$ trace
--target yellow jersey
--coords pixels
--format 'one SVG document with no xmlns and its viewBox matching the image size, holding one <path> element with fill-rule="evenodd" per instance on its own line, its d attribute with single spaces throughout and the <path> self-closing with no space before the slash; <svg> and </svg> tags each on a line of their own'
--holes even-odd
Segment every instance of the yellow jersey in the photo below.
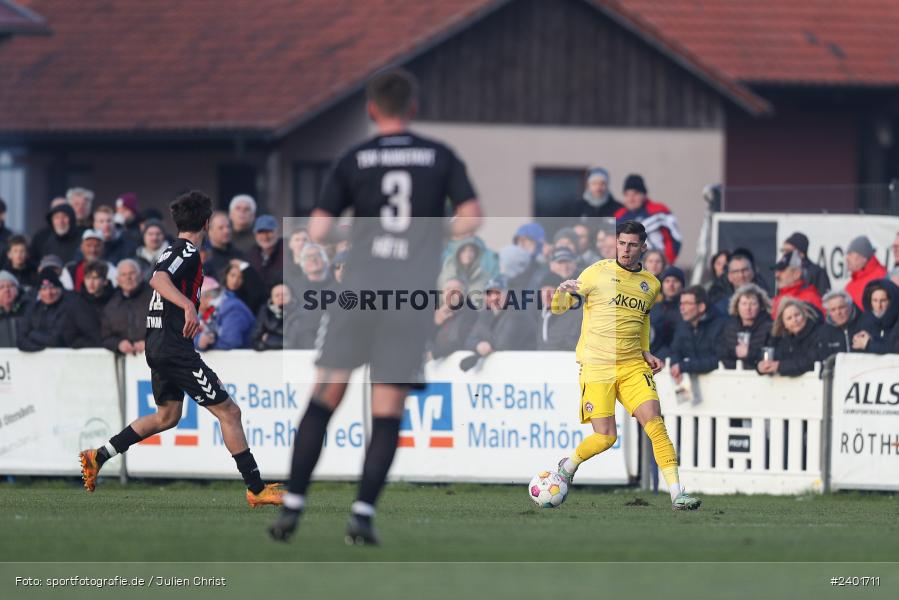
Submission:
<svg viewBox="0 0 899 600">
<path fill-rule="evenodd" d="M 583 312 L 581 332 L 576 349 L 576 360 L 583 365 L 611 365 L 643 361 L 642 352 L 649 350 L 650 338 L 650 310 L 658 296 L 661 286 L 657 278 L 640 266 L 638 271 L 630 271 L 621 267 L 615 259 L 605 259 L 597 262 L 585 269 L 578 278 L 581 285 L 576 294 L 556 290 L 551 306 L 553 314 L 560 314 L 573 307 L 579 307 Z"/>
</svg>

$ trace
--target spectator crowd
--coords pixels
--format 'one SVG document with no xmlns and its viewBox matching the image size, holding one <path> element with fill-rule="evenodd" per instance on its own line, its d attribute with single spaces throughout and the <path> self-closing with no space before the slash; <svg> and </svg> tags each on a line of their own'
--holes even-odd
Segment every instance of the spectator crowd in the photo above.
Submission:
<svg viewBox="0 0 899 600">
<path fill-rule="evenodd" d="M 651 352 L 668 361 L 674 379 L 723 368 L 755 369 L 762 374 L 796 375 L 812 370 L 815 363 L 837 352 L 899 353 L 899 272 L 882 266 L 869 239 L 862 235 L 850 241 L 845 261 L 852 277 L 843 290 L 834 290 L 826 272 L 808 258 L 809 239 L 799 231 L 786 239 L 773 266 L 777 287 L 769 289 L 752 252 L 742 247 L 719 251 L 710 259 L 710 279 L 703 285 L 687 285 L 685 273 L 674 265 L 682 244 L 677 219 L 665 205 L 650 198 L 645 180 L 635 173 L 626 177 L 620 202 L 612 195 L 609 172 L 599 167 L 588 172 L 585 189 L 567 226 L 548 232 L 538 221 L 521 224 L 507 245 L 494 251 L 478 235 L 448 241 L 436 282 L 444 301 L 435 308 L 428 357 L 439 360 L 461 350 L 469 353 L 459 366 L 466 370 L 493 352 L 508 350 L 571 351 L 577 343 L 582 321 L 578 310 L 552 315 L 550 301 L 557 286 L 598 260 L 615 258 L 615 235 L 607 221 L 638 220 L 647 228 L 648 238 L 642 265 L 661 280 L 661 293 L 651 312 Z M 125 192 L 111 205 L 94 206 L 94 193 L 81 187 L 51 201 L 45 226 L 28 239 L 5 228 L 6 205 L 0 199 L 0 346 L 32 351 L 56 347 L 102 347 L 125 355 L 143 352 L 147 311 L 152 291 L 147 281 L 171 238 L 158 211 L 141 211 L 138 196 Z M 254 198 L 242 194 L 232 199 L 226 212 L 214 212 L 201 254 L 206 276 L 200 294 L 200 330 L 194 341 L 198 351 L 250 348 L 260 351 L 285 348 L 313 348 L 324 312 L 300 307 L 304 294 L 337 288 L 342 281 L 349 243 L 347 232 L 338 228 L 337 242 L 325 246 L 313 243 L 302 227 L 282 237 L 276 217 L 258 213 Z M 539 299 L 529 308 L 509 300 L 528 289 Z M 479 306 L 453 305 L 452 297 L 482 297 Z M 899 256 L 899 234 L 892 253 Z"/>
</svg>

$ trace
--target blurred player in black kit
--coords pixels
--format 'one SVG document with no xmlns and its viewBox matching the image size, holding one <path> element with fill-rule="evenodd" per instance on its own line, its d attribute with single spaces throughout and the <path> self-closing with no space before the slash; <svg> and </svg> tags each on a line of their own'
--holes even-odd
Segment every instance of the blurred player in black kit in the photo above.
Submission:
<svg viewBox="0 0 899 600">
<path fill-rule="evenodd" d="M 335 163 L 308 224 L 311 241 L 320 242 L 328 236 L 334 219 L 347 209 L 353 208 L 352 242 L 344 269 L 343 286 L 347 289 L 380 290 L 430 290 L 435 284 L 447 227 L 444 218 L 451 211 L 449 234 L 456 238 L 472 233 L 480 224 L 481 210 L 463 163 L 444 144 L 411 133 L 407 126 L 417 109 L 417 83 L 411 74 L 397 69 L 376 75 L 367 86 L 367 111 L 379 131 L 376 136 L 349 150 Z M 337 310 L 324 316 L 315 382 L 307 410 L 302 418 L 293 450 L 291 478 L 280 517 L 268 528 L 273 539 L 285 541 L 294 533 L 305 505 L 308 485 L 325 439 L 328 422 L 342 400 L 352 370 L 364 364 L 370 365 L 372 427 L 357 498 L 352 506 L 345 539 L 350 544 L 379 544 L 372 522 L 377 500 L 394 457 L 406 397 L 411 387 L 420 387 L 425 343 L 433 312 L 390 310 L 373 315 L 364 311 Z"/>
<path fill-rule="evenodd" d="M 178 229 L 178 237 L 159 257 L 150 281 L 153 290 L 147 318 L 146 359 L 151 371 L 152 390 L 158 412 L 140 417 L 101 447 L 82 451 L 80 457 L 84 486 L 90 492 L 94 491 L 99 470 L 106 461 L 146 438 L 176 426 L 182 414 L 182 403 L 185 392 L 219 419 L 224 444 L 233 457 L 247 487 L 246 499 L 251 507 L 282 504 L 283 493 L 278 484 L 264 484 L 245 437 L 241 421 L 241 411 L 225 390 L 220 379 L 204 362 L 194 348 L 193 339 L 199 328 L 197 311 L 204 277 L 199 249 L 207 232 L 212 211 L 212 200 L 200 191 L 191 191 L 178 197 L 170 206 L 172 217 Z"/>
</svg>

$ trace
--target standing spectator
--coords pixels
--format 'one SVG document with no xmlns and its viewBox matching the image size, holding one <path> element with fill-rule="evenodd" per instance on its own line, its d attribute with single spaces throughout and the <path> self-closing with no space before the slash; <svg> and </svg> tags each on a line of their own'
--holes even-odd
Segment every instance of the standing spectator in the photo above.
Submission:
<svg viewBox="0 0 899 600">
<path fill-rule="evenodd" d="M 587 223 L 577 223 L 572 226 L 577 236 L 578 242 L 577 252 L 578 250 L 578 262 L 586 267 L 591 265 L 601 259 L 598 253 L 594 248 L 592 244 L 594 237 L 592 228 Z"/>
<path fill-rule="evenodd" d="M 545 232 L 542 226 L 534 221 L 520 226 L 513 237 L 513 243 L 527 252 L 530 259 L 529 265 L 525 271 L 519 275 L 519 279 L 528 283 L 543 264 L 543 247 L 545 243 Z M 508 285 L 509 281 L 504 281 Z"/>
<path fill-rule="evenodd" d="M 717 305 L 721 299 L 728 296 L 728 292 L 732 287 L 727 280 L 728 266 L 730 255 L 729 251 L 725 250 L 719 250 L 710 261 L 710 267 L 711 279 L 707 284 L 707 288 L 709 295 L 709 300 L 713 305 Z"/>
<path fill-rule="evenodd" d="M 894 266 L 890 273 L 890 277 L 894 284 L 899 285 L 899 234 L 898 232 L 891 247 L 894 261 Z"/>
<path fill-rule="evenodd" d="M 865 287 L 870 281 L 886 277 L 886 269 L 875 256 L 875 251 L 869 239 L 864 235 L 853 238 L 848 247 L 846 257 L 846 264 L 851 276 L 850 282 L 846 284 L 845 289 L 850 295 L 858 308 L 863 311 L 863 294 Z"/>
<path fill-rule="evenodd" d="M 64 324 L 67 345 L 72 348 L 101 347 L 101 315 L 104 308 L 111 298 L 114 291 L 108 280 L 108 272 L 107 263 L 100 261 L 87 263 L 84 269 L 84 278 L 81 290 L 72 296 L 69 303 L 68 316 Z"/>
<path fill-rule="evenodd" d="M 861 312 L 856 307 L 850 295 L 843 290 L 833 290 L 825 295 L 822 302 L 827 311 L 825 331 L 828 339 L 828 347 L 831 353 L 846 352 L 852 352 L 853 337 L 861 330 Z"/>
<path fill-rule="evenodd" d="M 288 240 L 288 246 L 289 252 L 285 258 L 284 269 L 284 279 L 286 284 L 295 289 L 302 286 L 303 277 L 301 262 L 302 251 L 305 244 L 309 242 L 308 230 L 305 228 L 300 228 L 292 232 Z"/>
<path fill-rule="evenodd" d="M 785 297 L 779 306 L 772 329 L 772 339 L 775 356 L 757 362 L 757 372 L 764 374 L 776 374 L 788 376 L 796 376 L 813 370 L 815 362 L 826 360 L 829 355 L 825 326 L 819 322 L 814 307 L 794 297 Z"/>
<path fill-rule="evenodd" d="M 147 219 L 142 225 L 142 245 L 137 248 L 135 255 L 137 263 L 140 267 L 143 280 L 149 281 L 152 274 L 153 270 L 159 258 L 165 250 L 167 246 L 167 241 L 165 231 L 162 222 L 156 219 Z"/>
<path fill-rule="evenodd" d="M 873 280 L 866 285 L 863 295 L 863 301 L 865 310 L 860 319 L 860 331 L 855 334 L 852 339 L 852 350 L 878 354 L 885 354 L 892 351 L 895 341 L 899 336 L 899 327 L 896 322 L 899 318 L 899 288 L 888 279 Z"/>
<path fill-rule="evenodd" d="M 540 284 L 541 305 L 540 318 L 538 322 L 537 340 L 536 351 L 572 351 L 576 346 L 580 336 L 581 323 L 583 315 L 578 310 L 568 310 L 560 314 L 552 314 L 552 297 L 559 285 L 570 277 L 561 277 L 554 273 L 549 273 Z"/>
<path fill-rule="evenodd" d="M 15 276 L 4 270 L 0 272 L 0 348 L 16 348 L 19 333 L 22 329 L 25 313 L 25 304 L 20 296 L 19 283 Z"/>
<path fill-rule="evenodd" d="M 7 271 L 16 277 L 21 292 L 29 292 L 37 283 L 37 271 L 34 265 L 30 260 L 27 239 L 21 235 L 16 235 L 9 238 L 4 258 L 2 262 L 2 269 Z"/>
<path fill-rule="evenodd" d="M 93 227 L 92 205 L 95 196 L 94 192 L 88 189 L 77 187 L 67 189 L 66 195 L 64 200 L 72 207 L 75 215 L 75 223 L 78 229 L 81 230 Z"/>
<path fill-rule="evenodd" d="M 715 318 L 708 312 L 708 302 L 706 290 L 698 285 L 685 288 L 680 297 L 680 310 L 682 321 L 677 328 L 671 349 L 670 362 L 670 373 L 678 384 L 684 374 L 698 374 L 711 372 L 718 367 L 716 346 L 724 323 L 722 319 Z"/>
<path fill-rule="evenodd" d="M 818 293 L 822 296 L 831 290 L 831 284 L 827 271 L 811 261 L 807 255 L 808 251 L 809 241 L 806 235 L 800 232 L 795 232 L 786 239 L 782 246 L 782 254 L 787 255 L 793 252 L 797 252 L 802 260 L 803 278 L 817 289 Z"/>
<path fill-rule="evenodd" d="M 500 249 L 499 254 L 499 267 L 500 275 L 508 282 L 508 286 L 512 289 L 525 289 L 534 273 L 532 256 L 522 247 L 514 244 L 510 244 Z"/>
<path fill-rule="evenodd" d="M 144 352 L 148 309 L 153 290 L 144 280 L 138 262 L 132 259 L 123 259 L 117 266 L 117 289 L 103 310 L 101 317 L 101 344 L 109 350 L 123 354 L 138 354 Z"/>
<path fill-rule="evenodd" d="M 663 252 L 659 250 L 648 250 L 643 257 L 643 267 L 651 274 L 658 278 L 661 274 L 668 266 Z"/>
<path fill-rule="evenodd" d="M 266 301 L 266 297 L 261 279 L 245 260 L 233 259 L 221 273 L 213 273 L 224 282 L 225 289 L 231 292 L 247 305 L 251 312 L 257 312 Z"/>
<path fill-rule="evenodd" d="M 562 278 L 562 281 L 571 279 L 575 276 L 578 266 L 576 260 L 576 256 L 570 248 L 564 246 L 554 250 L 549 265 L 549 271 L 550 273 Z M 542 283 L 538 280 L 536 288 Z"/>
<path fill-rule="evenodd" d="M 576 215 L 587 220 L 604 217 L 613 217 L 623 206 L 610 194 L 610 177 L 608 171 L 601 167 L 595 167 L 588 172 L 587 176 L 586 187 L 581 199 L 576 208 Z"/>
<path fill-rule="evenodd" d="M 509 350 L 533 350 L 536 346 L 533 331 L 533 325 L 527 326 L 532 320 L 532 316 L 526 311 L 506 307 L 507 297 L 507 283 L 500 277 L 489 282 L 485 288 L 485 308 L 481 310 L 465 345 L 476 354 L 465 358 L 460 366 L 464 370 L 473 367 L 479 358 L 483 358 L 496 351 Z"/>
<path fill-rule="evenodd" d="M 114 220 L 115 212 L 108 206 L 99 206 L 94 213 L 94 229 L 101 234 L 103 243 L 103 259 L 115 265 L 123 259 L 133 257 L 137 249 L 137 243 L 125 235 L 115 224 Z"/>
<path fill-rule="evenodd" d="M 278 284 L 272 288 L 271 296 L 268 302 L 259 309 L 254 328 L 251 334 L 252 346 L 256 351 L 277 350 L 293 347 L 285 342 L 285 331 L 290 331 L 290 326 L 285 327 L 285 317 L 290 317 L 297 315 L 297 311 L 291 309 L 292 298 L 290 290 L 285 284 Z"/>
<path fill-rule="evenodd" d="M 229 218 L 231 222 L 232 240 L 235 247 L 245 255 L 248 255 L 256 243 L 254 232 L 254 224 L 256 220 L 257 206 L 256 202 L 252 196 L 243 194 L 233 197 L 229 205 Z"/>
<path fill-rule="evenodd" d="M 14 234 L 6 226 L 6 218 L 7 206 L 4 200 L 0 197 L 0 256 L 6 253 L 7 245 L 9 240 Z"/>
<path fill-rule="evenodd" d="M 681 243 L 681 236 L 676 218 L 671 212 L 666 205 L 654 201 L 648 198 L 648 193 L 642 175 L 632 174 L 626 178 L 624 186 L 623 205 L 615 214 L 616 219 L 619 223 L 630 220 L 638 221 L 645 227 L 647 234 L 647 243 L 650 249 L 658 249 L 663 251 L 668 264 L 674 264 L 680 251 Z"/>
<path fill-rule="evenodd" d="M 268 295 L 272 287 L 283 280 L 283 239 L 277 235 L 278 226 L 277 221 L 272 215 L 261 215 L 256 221 L 254 228 L 256 243 L 250 250 L 248 254 L 248 261 L 260 276 L 264 285 L 264 295 Z"/>
<path fill-rule="evenodd" d="M 616 236 L 613 230 L 609 231 L 601 227 L 596 234 L 595 247 L 600 259 L 615 259 L 617 255 L 616 252 Z"/>
<path fill-rule="evenodd" d="M 303 278 L 299 283 L 303 286 L 292 290 L 300 306 L 297 310 L 299 314 L 298 318 L 291 332 L 291 341 L 296 343 L 296 347 L 302 349 L 314 348 L 321 320 L 324 314 L 323 310 L 305 310 L 301 307 L 305 301 L 304 296 L 308 291 L 317 293 L 334 285 L 334 280 L 330 277 L 328 257 L 323 247 L 317 244 L 310 242 L 304 245 L 301 257 L 301 264 L 303 272 Z"/>
<path fill-rule="evenodd" d="M 769 314 L 771 310 L 771 301 L 766 293 L 757 285 L 750 283 L 738 288 L 731 300 L 729 311 L 730 317 L 725 323 L 717 344 L 717 358 L 728 369 L 734 369 L 738 360 L 742 361 L 744 369 L 754 369 L 762 356 L 762 350 L 771 334 L 772 320 Z"/>
<path fill-rule="evenodd" d="M 764 281 L 756 272 L 754 257 L 751 252 L 743 248 L 737 248 L 730 255 L 724 280 L 718 280 L 718 285 L 713 285 L 709 291 L 710 302 L 714 304 L 717 312 L 721 315 L 727 315 L 730 301 L 736 289 L 749 283 L 754 283 L 768 293 L 768 289 Z"/>
<path fill-rule="evenodd" d="M 815 287 L 803 279 L 804 272 L 800 255 L 796 252 L 792 252 L 782 257 L 779 262 L 774 265 L 775 274 L 778 288 L 778 293 L 772 301 L 772 314 L 777 314 L 779 305 L 784 297 L 793 297 L 810 304 L 823 315 L 824 311 L 820 295 Z"/>
<path fill-rule="evenodd" d="M 36 261 L 49 254 L 57 256 L 63 261 L 73 260 L 80 244 L 80 230 L 75 224 L 75 213 L 71 206 L 64 204 L 60 204 L 51 208 L 46 217 L 48 228 L 37 233 L 32 241 L 31 255 Z"/>
<path fill-rule="evenodd" d="M 669 266 L 659 276 L 661 287 L 662 299 L 654 304 L 650 312 L 650 322 L 652 329 L 650 352 L 655 356 L 663 360 L 670 356 L 675 333 L 682 320 L 680 310 L 680 295 L 685 286 L 685 276 L 682 270 L 674 266 Z"/>
<path fill-rule="evenodd" d="M 442 288 L 442 303 L 435 311 L 434 315 L 435 333 L 428 346 L 431 359 L 442 359 L 457 351 L 465 349 L 465 344 L 477 318 L 477 312 L 467 305 L 466 300 L 468 290 L 464 280 L 457 278 L 450 278 L 445 281 Z"/>
<path fill-rule="evenodd" d="M 223 290 L 216 280 L 210 277 L 205 277 L 201 291 L 199 312 L 201 319 L 200 333 L 195 337 L 195 346 L 199 351 L 216 350 L 225 350 L 249 348 L 250 335 L 255 324 L 255 318 L 246 305 L 229 291 Z"/>
<path fill-rule="evenodd" d="M 439 275 L 437 285 L 442 288 L 444 283 L 450 279 L 460 279 L 467 282 L 468 289 L 481 291 L 488 281 L 499 274 L 499 261 L 496 253 L 488 249 L 480 238 L 473 236 L 461 240 L 457 243 L 455 252 L 446 259 Z"/>
<path fill-rule="evenodd" d="M 17 341 L 19 350 L 30 352 L 40 351 L 50 347 L 67 347 L 67 341 L 64 335 L 65 323 L 69 317 L 68 313 L 69 299 L 65 297 L 62 284 L 55 270 L 49 268 L 39 271 L 39 289 L 37 299 L 28 305 L 25 314 Z"/>
<path fill-rule="evenodd" d="M 103 262 L 107 267 L 107 273 L 109 274 L 110 282 L 114 282 L 116 268 L 101 259 L 103 252 L 103 236 L 97 230 L 87 229 L 82 234 L 82 240 L 80 248 L 82 257 L 78 260 L 72 261 L 65 266 L 65 269 L 72 281 L 72 291 L 81 292 L 85 274 L 85 266 L 93 262 Z"/>
<path fill-rule="evenodd" d="M 46 268 L 52 269 L 56 274 L 65 290 L 73 290 L 73 283 L 69 274 L 64 268 L 63 264 L 60 258 L 55 255 L 50 254 L 43 257 L 38 266 L 38 282 L 40 282 L 40 273 Z"/>
<path fill-rule="evenodd" d="M 116 201 L 114 220 L 117 227 L 123 234 L 127 238 L 136 246 L 141 244 L 141 223 L 138 199 L 137 195 L 132 192 L 128 192 L 121 195 Z"/>
<path fill-rule="evenodd" d="M 245 256 L 233 245 L 232 238 L 231 225 L 227 214 L 217 210 L 211 217 L 209 222 L 208 237 L 209 247 L 204 265 L 204 271 L 213 274 L 217 277 L 233 259 L 245 260 Z"/>
</svg>

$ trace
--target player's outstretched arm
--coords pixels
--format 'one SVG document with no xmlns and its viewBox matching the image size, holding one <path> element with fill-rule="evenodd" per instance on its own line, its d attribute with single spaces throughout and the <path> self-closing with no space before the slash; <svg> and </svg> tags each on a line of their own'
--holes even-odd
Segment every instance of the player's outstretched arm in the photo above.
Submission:
<svg viewBox="0 0 899 600">
<path fill-rule="evenodd" d="M 151 287 L 161 295 L 166 300 L 176 305 L 184 311 L 185 321 L 183 332 L 184 337 L 191 339 L 196 335 L 199 329 L 199 322 L 196 310 L 194 304 L 176 288 L 167 272 L 163 271 L 156 271 L 150 281 Z"/>
</svg>

